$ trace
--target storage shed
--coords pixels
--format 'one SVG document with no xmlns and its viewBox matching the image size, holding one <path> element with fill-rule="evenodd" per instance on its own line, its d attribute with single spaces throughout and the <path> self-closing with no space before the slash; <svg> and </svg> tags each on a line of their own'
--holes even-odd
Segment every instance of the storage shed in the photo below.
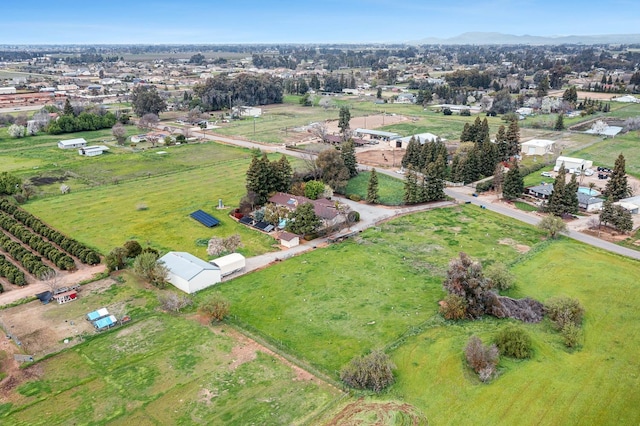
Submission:
<svg viewBox="0 0 640 426">
<path fill-rule="evenodd" d="M 553 171 L 558 171 L 564 162 L 564 167 L 571 172 L 577 170 L 585 170 L 591 168 L 593 165 L 593 161 L 570 157 L 561 156 L 557 158 L 555 166 Z"/>
<path fill-rule="evenodd" d="M 211 260 L 210 263 L 215 266 L 219 268 L 221 276 L 223 277 L 239 271 L 245 268 L 246 264 L 246 260 L 244 256 L 238 253 L 231 253 L 231 254 L 215 259 Z"/>
<path fill-rule="evenodd" d="M 528 141 L 521 144 L 521 152 L 525 155 L 537 155 L 541 156 L 543 155 L 552 153 L 554 148 L 555 142 L 550 140 L 537 139 L 533 139 Z"/>
<path fill-rule="evenodd" d="M 87 141 L 83 138 L 75 138 L 77 139 L 61 140 L 58 143 L 58 148 L 63 149 L 75 149 L 85 147 L 87 146 Z"/>
<path fill-rule="evenodd" d="M 164 263 L 168 270 L 168 281 L 177 288 L 189 294 L 191 294 L 220 282 L 222 277 L 221 268 L 205 261 L 187 252 L 170 252 L 161 257 L 158 261 Z"/>
<path fill-rule="evenodd" d="M 278 235 L 278 239 L 280 240 L 280 244 L 285 247 L 290 248 L 297 246 L 300 244 L 300 240 L 299 236 L 290 232 L 284 231 Z"/>
</svg>

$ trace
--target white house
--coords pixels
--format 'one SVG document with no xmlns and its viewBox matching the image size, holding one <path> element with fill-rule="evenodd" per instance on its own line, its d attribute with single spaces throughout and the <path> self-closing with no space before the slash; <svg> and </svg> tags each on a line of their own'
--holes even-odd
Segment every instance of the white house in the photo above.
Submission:
<svg viewBox="0 0 640 426">
<path fill-rule="evenodd" d="M 640 210 L 640 196 L 633 196 L 621 200 L 615 203 L 616 205 L 620 205 L 631 213 L 634 214 L 639 214 Z"/>
<path fill-rule="evenodd" d="M 583 209 L 588 212 L 600 211 L 603 207 L 604 199 L 586 194 L 579 192 L 577 194 L 578 198 L 579 208 Z"/>
<path fill-rule="evenodd" d="M 80 155 L 90 157 L 100 155 L 109 150 L 108 146 L 100 145 L 98 146 L 91 146 L 80 148 L 79 147 L 78 152 Z"/>
<path fill-rule="evenodd" d="M 520 107 L 522 108 L 518 108 L 515 112 L 520 115 L 525 117 L 528 116 L 532 115 L 534 111 L 533 108 L 529 107 Z"/>
<path fill-rule="evenodd" d="M 222 277 L 226 276 L 239 271 L 245 268 L 246 264 L 246 260 L 244 256 L 238 253 L 231 253 L 231 254 L 214 259 L 209 262 L 213 265 L 219 268 L 221 276 Z"/>
<path fill-rule="evenodd" d="M 168 281 L 177 288 L 189 294 L 193 293 L 221 282 L 222 277 L 220 268 L 205 261 L 187 252 L 170 252 L 161 257 L 158 261 L 164 263 L 168 270 Z"/>
<path fill-rule="evenodd" d="M 58 143 L 58 147 L 61 149 L 70 149 L 86 147 L 87 143 L 85 139 L 83 138 L 75 138 L 77 139 L 61 140 Z"/>
<path fill-rule="evenodd" d="M 581 170 L 590 168 L 593 166 L 593 162 L 589 160 L 584 160 L 584 159 L 569 157 L 561 156 L 557 158 L 555 168 L 554 166 L 554 171 L 558 171 L 564 162 L 565 169 L 572 170 Z"/>
<path fill-rule="evenodd" d="M 549 140 L 537 139 L 533 139 L 526 142 L 521 143 L 521 152 L 525 155 L 542 155 L 552 153 L 556 142 Z"/>
<path fill-rule="evenodd" d="M 16 88 L 14 87 L 0 87 L 0 95 L 15 94 L 16 94 Z"/>
<path fill-rule="evenodd" d="M 262 109 L 258 107 L 246 106 L 241 106 L 239 107 L 234 107 L 234 113 L 241 117 L 260 117 L 262 114 Z"/>
</svg>

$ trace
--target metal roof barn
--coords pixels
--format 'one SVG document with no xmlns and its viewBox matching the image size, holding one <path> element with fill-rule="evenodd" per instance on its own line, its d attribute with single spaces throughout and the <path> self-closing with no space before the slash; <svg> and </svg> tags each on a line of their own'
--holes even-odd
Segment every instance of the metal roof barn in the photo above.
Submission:
<svg viewBox="0 0 640 426">
<path fill-rule="evenodd" d="M 172 285 L 189 294 L 193 293 L 213 285 L 221 281 L 221 272 L 219 267 L 211 264 L 187 252 L 169 252 L 157 261 L 163 263 L 169 271 L 168 280 Z"/>
</svg>

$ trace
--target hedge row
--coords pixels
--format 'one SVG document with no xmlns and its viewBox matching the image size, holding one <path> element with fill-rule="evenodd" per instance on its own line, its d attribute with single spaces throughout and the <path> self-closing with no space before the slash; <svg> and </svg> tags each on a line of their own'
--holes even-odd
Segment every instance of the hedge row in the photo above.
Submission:
<svg viewBox="0 0 640 426">
<path fill-rule="evenodd" d="M 16 261 L 20 262 L 27 271 L 33 275 L 39 278 L 51 271 L 51 269 L 42 263 L 42 259 L 36 256 L 26 249 L 20 244 L 12 240 L 3 233 L 0 237 L 0 247 L 12 256 Z"/>
<path fill-rule="evenodd" d="M 6 259 L 3 255 L 0 255 L 0 276 L 4 277 L 11 283 L 19 286 L 23 286 L 27 284 L 25 277 L 23 272 L 12 263 Z M 0 289 L 2 289 L 1 283 L 0 285 Z"/>
<path fill-rule="evenodd" d="M 75 263 L 71 257 L 48 242 L 43 240 L 41 236 L 35 234 L 30 230 L 17 222 L 12 218 L 4 213 L 0 212 L 0 227 L 4 229 L 29 246 L 41 255 L 53 262 L 60 270 L 68 270 L 75 269 Z"/>
<path fill-rule="evenodd" d="M 76 257 L 82 262 L 86 264 L 92 265 L 100 263 L 100 258 L 98 253 L 79 242 L 66 236 L 45 224 L 39 219 L 5 199 L 0 200 L 0 210 L 12 215 L 15 219 L 31 229 L 36 233 L 55 243 L 68 253 Z"/>
</svg>

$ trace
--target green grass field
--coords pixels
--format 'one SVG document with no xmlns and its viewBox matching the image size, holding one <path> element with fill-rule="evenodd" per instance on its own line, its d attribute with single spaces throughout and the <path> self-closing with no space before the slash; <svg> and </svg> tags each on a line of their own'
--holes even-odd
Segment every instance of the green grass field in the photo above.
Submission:
<svg viewBox="0 0 640 426">
<path fill-rule="evenodd" d="M 196 244 L 196 240 L 240 234 L 244 247 L 239 251 L 250 256 L 270 251 L 275 241 L 270 237 L 238 224 L 228 216 L 229 208 L 217 211 L 218 199 L 234 207 L 245 192 L 244 177 L 250 161 L 249 152 L 226 147 L 221 148 L 235 151 L 236 158 L 193 169 L 184 166 L 185 170 L 150 178 L 126 181 L 117 185 L 104 185 L 80 191 L 73 191 L 69 194 L 37 199 L 23 206 L 35 215 L 50 223 L 62 232 L 90 245 L 105 254 L 129 239 L 137 239 L 143 246 L 149 244 L 162 252 L 173 250 L 188 251 L 202 258 L 207 258 L 205 245 Z M 216 228 L 207 228 L 187 216 L 200 208 L 212 214 L 222 222 Z M 157 161 L 161 169 L 162 162 L 169 162 L 168 169 L 179 169 L 171 150 L 166 156 L 151 155 L 151 161 Z M 194 157 L 200 149 L 216 146 L 209 144 L 195 148 Z M 141 205 L 147 206 L 143 211 Z"/>
<path fill-rule="evenodd" d="M 619 135 L 612 139 L 606 139 L 580 150 L 571 153 L 571 156 L 588 159 L 593 161 L 594 165 L 598 165 L 613 168 L 615 161 L 619 154 L 623 154 L 626 161 L 626 172 L 630 175 L 640 178 L 640 149 L 638 149 L 638 142 L 640 138 L 637 131 L 628 133 L 623 135 Z"/>
<path fill-rule="evenodd" d="M 437 302 L 444 296 L 441 284 L 448 261 L 463 249 L 486 262 L 515 260 L 519 256 L 514 244 L 533 246 L 538 243 L 540 235 L 537 230 L 500 217 L 474 206 L 465 206 L 402 217 L 366 231 L 357 240 L 335 245 L 276 264 L 265 270 L 245 276 L 219 286 L 220 291 L 230 298 L 237 321 L 269 338 L 272 342 L 335 377 L 337 371 L 352 357 L 372 349 L 385 347 L 406 333 L 432 319 L 438 308 Z"/>
<path fill-rule="evenodd" d="M 400 179 L 396 179 L 380 173 L 378 173 L 378 185 L 380 201 L 380 204 L 387 205 L 403 205 L 404 185 Z M 359 196 L 363 199 L 366 199 L 368 185 L 371 174 L 370 172 L 360 172 L 355 178 L 350 179 L 345 191 L 348 197 L 351 194 L 355 194 Z"/>
</svg>

